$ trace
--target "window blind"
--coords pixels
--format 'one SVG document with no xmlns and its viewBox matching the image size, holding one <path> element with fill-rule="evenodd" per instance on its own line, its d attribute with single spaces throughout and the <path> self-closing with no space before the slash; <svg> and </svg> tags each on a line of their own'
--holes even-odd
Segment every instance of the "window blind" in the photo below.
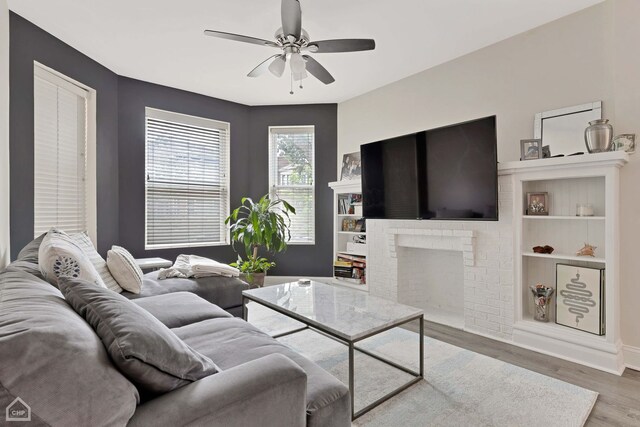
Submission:
<svg viewBox="0 0 640 427">
<path fill-rule="evenodd" d="M 146 113 L 146 248 L 206 246 L 228 244 L 228 230 L 224 222 L 229 213 L 228 184 L 229 156 L 228 152 L 229 124 L 212 120 L 147 108 Z"/>
<path fill-rule="evenodd" d="M 314 126 L 296 126 L 294 127 L 270 127 L 269 170 L 271 193 L 289 202 L 296 210 L 296 215 L 291 215 L 291 238 L 290 243 L 299 244 L 315 244 L 315 195 L 314 180 L 315 174 L 314 151 Z"/>
<path fill-rule="evenodd" d="M 38 236 L 53 227 L 58 227 L 69 233 L 84 232 L 87 228 L 86 151 L 87 143 L 87 99 L 89 95 L 87 91 L 45 69 L 36 67 L 34 77 L 34 236 Z"/>
</svg>

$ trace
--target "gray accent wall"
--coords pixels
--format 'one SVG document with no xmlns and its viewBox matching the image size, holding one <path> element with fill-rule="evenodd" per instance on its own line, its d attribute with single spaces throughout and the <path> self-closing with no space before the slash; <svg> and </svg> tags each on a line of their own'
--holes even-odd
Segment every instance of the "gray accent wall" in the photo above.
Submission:
<svg viewBox="0 0 640 427">
<path fill-rule="evenodd" d="M 225 262 L 232 262 L 236 258 L 230 246 L 145 250 L 145 107 L 153 108 L 229 122 L 231 139 L 230 147 L 231 165 L 230 188 L 232 204 L 248 192 L 251 174 L 246 173 L 250 147 L 248 124 L 250 116 L 250 107 L 235 103 L 124 77 L 119 78 L 119 148 L 120 244 L 137 257 L 150 257 L 159 256 L 173 261 L 178 254 L 195 254 L 212 258 Z"/>
<path fill-rule="evenodd" d="M 22 247 L 33 239 L 34 219 L 34 99 L 34 77 L 33 68 L 36 61 L 86 85 L 97 91 L 97 131 L 96 135 L 97 177 L 97 208 L 98 250 L 104 254 L 118 238 L 118 173 L 118 119 L 117 109 L 118 89 L 118 79 L 116 74 L 11 11 L 10 18 L 10 179 L 11 186 L 10 206 L 11 258 L 15 258 Z"/>
<path fill-rule="evenodd" d="M 337 104 L 325 104 L 321 105 L 275 106 L 251 107 L 250 134 L 251 145 L 250 156 L 250 172 L 252 176 L 249 193 L 253 198 L 268 192 L 268 151 L 269 139 L 268 126 L 315 125 L 315 245 L 290 245 L 285 253 L 276 255 L 275 259 L 277 266 L 273 271 L 273 275 L 329 277 L 333 275 L 332 267 L 333 253 L 333 194 L 327 183 L 335 181 L 336 171 L 335 159 L 337 155 Z"/>
<path fill-rule="evenodd" d="M 145 107 L 149 107 L 229 122 L 231 126 L 230 154 L 231 158 L 230 182 L 231 208 L 237 206 L 243 196 L 258 198 L 268 192 L 268 126 L 314 125 L 316 148 L 316 245 L 291 245 L 286 253 L 275 256 L 278 266 L 269 274 L 285 276 L 332 276 L 332 193 L 326 184 L 335 180 L 337 148 L 337 104 L 274 106 L 249 106 L 155 84 L 119 76 L 16 14 L 11 13 L 10 119 L 11 123 L 11 238 L 12 260 L 33 235 L 33 60 L 37 61 L 97 90 L 97 151 L 98 249 L 103 255 L 114 243 L 129 249 L 136 258 L 157 256 L 173 259 L 180 253 L 196 254 L 227 262 L 234 261 L 237 257 L 230 246 L 150 250 L 144 249 L 145 203 Z M 264 76 L 264 84 L 269 84 L 270 76 Z"/>
<path fill-rule="evenodd" d="M 269 126 L 315 125 L 316 163 L 316 245 L 291 245 L 286 252 L 275 257 L 277 266 L 270 274 L 292 276 L 330 276 L 332 272 L 332 194 L 327 184 L 334 179 L 336 172 L 335 159 L 337 151 L 337 104 L 279 106 L 264 106 L 252 107 L 124 77 L 119 77 L 119 144 L 120 244 L 128 249 L 137 257 L 161 256 L 170 260 L 183 253 L 196 254 L 227 262 L 235 261 L 236 256 L 230 246 L 199 247 L 191 248 L 144 250 L 145 198 L 144 194 L 145 148 L 145 107 L 149 107 L 229 122 L 231 139 L 230 146 L 230 185 L 231 209 L 239 205 L 241 197 L 247 196 L 256 199 L 268 192 L 268 162 Z"/>
</svg>

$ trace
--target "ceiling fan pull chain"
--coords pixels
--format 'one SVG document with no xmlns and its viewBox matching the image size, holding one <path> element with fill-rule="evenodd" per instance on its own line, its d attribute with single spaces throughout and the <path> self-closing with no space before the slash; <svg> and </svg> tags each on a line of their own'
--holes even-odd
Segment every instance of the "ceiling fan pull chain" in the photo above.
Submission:
<svg viewBox="0 0 640 427">
<path fill-rule="evenodd" d="M 290 94 L 292 95 L 294 94 L 293 89 L 293 73 L 291 73 L 290 84 Z"/>
</svg>

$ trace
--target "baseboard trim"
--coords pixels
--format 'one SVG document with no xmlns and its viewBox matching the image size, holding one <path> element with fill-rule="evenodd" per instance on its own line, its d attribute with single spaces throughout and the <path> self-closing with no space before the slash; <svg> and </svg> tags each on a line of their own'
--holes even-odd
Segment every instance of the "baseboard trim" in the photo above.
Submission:
<svg viewBox="0 0 640 427">
<path fill-rule="evenodd" d="M 640 348 L 626 345 L 623 345 L 623 351 L 624 363 L 627 368 L 635 370 L 640 372 Z"/>
</svg>

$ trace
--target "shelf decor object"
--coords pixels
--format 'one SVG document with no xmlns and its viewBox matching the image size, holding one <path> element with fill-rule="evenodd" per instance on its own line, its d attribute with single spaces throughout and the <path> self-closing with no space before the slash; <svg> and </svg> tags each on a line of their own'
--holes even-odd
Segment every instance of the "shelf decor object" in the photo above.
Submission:
<svg viewBox="0 0 640 427">
<path fill-rule="evenodd" d="M 604 269 L 582 267 L 571 265 L 557 264 L 557 288 L 556 323 L 576 329 L 598 335 L 604 335 L 605 329 L 603 314 L 604 307 L 602 303 L 604 295 Z"/>
<path fill-rule="evenodd" d="M 635 134 L 621 134 L 614 137 L 613 141 L 613 145 L 612 149 L 615 151 L 624 151 L 632 155 L 635 151 Z"/>
<path fill-rule="evenodd" d="M 589 153 L 598 153 L 611 151 L 613 139 L 613 128 L 608 119 L 598 119 L 589 122 L 589 126 L 585 130 L 585 143 Z"/>
<path fill-rule="evenodd" d="M 527 194 L 527 215 L 549 215 L 549 211 L 548 192 L 531 192 Z"/>
<path fill-rule="evenodd" d="M 552 296 L 554 292 L 553 288 L 546 286 L 542 284 L 538 284 L 530 286 L 533 295 L 534 301 L 534 314 L 533 319 L 540 322 L 549 322 L 549 309 L 552 303 Z"/>
<path fill-rule="evenodd" d="M 576 252 L 577 257 L 578 256 L 588 256 L 596 258 L 595 257 L 595 251 L 598 247 L 591 245 L 587 243 L 585 243 L 583 247 Z"/>
<path fill-rule="evenodd" d="M 541 139 L 526 139 L 520 141 L 521 147 L 521 160 L 533 160 L 543 158 L 543 148 Z"/>
<path fill-rule="evenodd" d="M 594 210 L 592 205 L 590 204 L 577 204 L 576 207 L 576 216 L 581 217 L 593 217 L 594 215 Z"/>
</svg>

